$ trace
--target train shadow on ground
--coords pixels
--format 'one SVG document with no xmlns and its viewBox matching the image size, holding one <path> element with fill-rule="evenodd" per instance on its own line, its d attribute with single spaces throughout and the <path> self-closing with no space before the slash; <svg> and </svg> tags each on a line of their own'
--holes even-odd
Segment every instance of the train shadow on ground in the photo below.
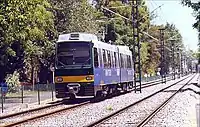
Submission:
<svg viewBox="0 0 200 127">
<path fill-rule="evenodd" d="M 53 101 L 46 104 L 51 104 L 62 103 L 64 101 L 62 100 L 56 100 L 58 101 Z"/>
<path fill-rule="evenodd" d="M 124 95 L 133 91 L 129 91 L 127 92 L 117 93 L 110 95 L 107 96 L 99 99 L 95 99 L 97 98 L 91 100 L 91 103 L 96 103 L 106 100 L 112 99 L 119 96 Z"/>
<path fill-rule="evenodd" d="M 90 101 L 90 103 L 96 103 L 106 100 L 112 99 L 116 97 L 124 95 L 128 93 L 134 92 L 134 90 L 130 90 L 132 91 L 122 92 L 118 93 L 120 92 L 111 95 L 105 96 L 107 97 L 97 98 L 92 97 L 94 98 L 89 97 L 91 98 L 84 97 L 86 98 L 82 97 L 83 98 L 77 98 L 73 100 L 67 99 L 60 100 L 58 101 L 50 102 L 47 104 L 51 104 L 62 103 L 67 105 L 76 104 L 84 103 L 85 102 Z"/>
<path fill-rule="evenodd" d="M 68 99 L 64 99 L 63 98 L 62 103 L 66 105 L 77 104 L 83 103 L 89 101 L 93 100 L 91 99 L 93 98 L 77 98 L 73 100 Z"/>
</svg>

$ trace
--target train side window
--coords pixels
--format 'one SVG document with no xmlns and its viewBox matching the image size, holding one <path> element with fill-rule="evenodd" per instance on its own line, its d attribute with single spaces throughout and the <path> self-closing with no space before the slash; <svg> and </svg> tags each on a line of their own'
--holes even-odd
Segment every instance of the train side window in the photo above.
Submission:
<svg viewBox="0 0 200 127">
<path fill-rule="evenodd" d="M 116 68 L 119 68 L 120 66 L 120 62 L 119 53 L 116 53 Z"/>
<path fill-rule="evenodd" d="M 114 52 L 110 51 L 111 61 L 111 68 L 113 68 L 113 61 L 114 63 L 113 57 L 113 53 Z"/>
<path fill-rule="evenodd" d="M 113 67 L 116 68 L 116 52 L 113 52 Z"/>
<path fill-rule="evenodd" d="M 98 54 L 97 48 L 94 48 L 94 65 L 96 68 L 99 67 L 99 63 Z"/>
<path fill-rule="evenodd" d="M 129 67 L 128 55 L 126 55 L 126 68 L 130 68 Z"/>
<path fill-rule="evenodd" d="M 112 67 L 115 68 L 115 61 L 114 52 L 111 51 L 112 63 Z"/>
<path fill-rule="evenodd" d="M 130 55 L 129 58 L 130 68 L 132 68 L 132 60 Z"/>
<path fill-rule="evenodd" d="M 102 62 L 103 64 L 102 59 L 102 53 L 100 47 L 98 50 L 99 54 L 98 52 L 99 56 L 99 67 L 102 67 Z"/>
<path fill-rule="evenodd" d="M 127 55 L 127 68 L 131 68 L 131 60 L 129 55 Z"/>
<path fill-rule="evenodd" d="M 127 56 L 126 55 L 122 55 L 124 56 L 124 68 L 127 68 Z"/>
<path fill-rule="evenodd" d="M 108 59 L 108 68 L 111 68 L 111 56 L 110 51 L 107 51 Z"/>
<path fill-rule="evenodd" d="M 124 68 L 124 63 L 123 56 L 124 55 L 120 54 L 120 67 L 123 68 Z"/>
<path fill-rule="evenodd" d="M 133 56 L 130 56 L 131 64 L 131 68 L 133 68 Z"/>
<path fill-rule="evenodd" d="M 126 68 L 130 68 L 127 66 L 129 66 L 128 59 L 128 55 L 125 55 L 126 64 Z"/>
<path fill-rule="evenodd" d="M 103 51 L 103 60 L 104 68 L 108 67 L 107 66 L 107 65 L 106 52 L 104 48 Z"/>
</svg>

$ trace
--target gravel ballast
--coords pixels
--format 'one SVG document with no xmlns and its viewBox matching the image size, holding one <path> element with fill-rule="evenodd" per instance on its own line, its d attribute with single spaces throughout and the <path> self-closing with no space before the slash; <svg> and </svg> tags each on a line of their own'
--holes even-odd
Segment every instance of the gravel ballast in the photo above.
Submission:
<svg viewBox="0 0 200 127">
<path fill-rule="evenodd" d="M 162 84 L 158 85 L 143 89 L 141 94 L 139 92 L 135 94 L 134 92 L 129 93 L 116 97 L 109 99 L 96 103 L 94 103 L 90 105 L 82 107 L 82 108 L 70 111 L 68 111 L 53 115 L 49 117 L 45 118 L 32 122 L 28 123 L 28 125 L 26 124 L 23 125 L 28 126 L 74 126 L 74 127 L 87 125 L 88 124 L 100 118 L 124 107 L 149 95 L 152 93 L 169 85 L 173 83 L 175 81 L 170 81 L 166 83 L 168 84 Z"/>
<path fill-rule="evenodd" d="M 126 111 L 103 123 L 101 126 L 118 126 L 122 127 L 127 126 L 136 126 L 143 119 L 148 115 L 162 103 L 166 100 L 177 90 L 184 84 L 182 83 L 180 83 L 176 85 L 169 88 L 163 92 L 159 93 L 152 97 L 139 104 L 132 107 Z"/>
<path fill-rule="evenodd" d="M 187 86 L 186 86 L 181 93 L 178 93 L 169 104 L 165 107 L 156 115 L 154 119 L 149 122 L 145 127 L 158 127 L 156 126 L 163 127 L 165 126 L 170 127 L 199 127 L 200 125 L 197 124 L 197 118 L 199 114 L 198 115 L 198 110 L 200 110 L 200 108 L 197 108 L 200 103 L 200 88 L 191 84 Z M 200 84 L 200 79 L 199 82 L 198 84 Z"/>
</svg>

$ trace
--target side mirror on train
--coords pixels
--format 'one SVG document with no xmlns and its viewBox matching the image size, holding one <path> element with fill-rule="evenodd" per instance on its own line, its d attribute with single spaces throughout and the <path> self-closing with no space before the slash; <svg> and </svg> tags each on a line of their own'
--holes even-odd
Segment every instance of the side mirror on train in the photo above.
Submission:
<svg viewBox="0 0 200 127">
<path fill-rule="evenodd" d="M 91 40 L 90 43 L 89 43 L 92 48 L 94 45 L 94 44 Z"/>
</svg>

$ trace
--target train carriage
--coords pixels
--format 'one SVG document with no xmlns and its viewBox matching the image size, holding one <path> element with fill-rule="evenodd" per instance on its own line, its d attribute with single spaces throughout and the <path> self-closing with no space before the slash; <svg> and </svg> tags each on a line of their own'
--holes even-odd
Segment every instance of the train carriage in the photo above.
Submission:
<svg viewBox="0 0 200 127">
<path fill-rule="evenodd" d="M 57 40 L 56 53 L 55 80 L 55 84 L 56 96 L 58 98 L 65 98 L 67 97 L 74 98 L 77 96 L 99 96 L 111 94 L 111 93 L 120 89 L 125 90 L 132 88 L 134 79 L 133 72 L 134 72 L 133 68 L 132 55 L 130 51 L 127 46 L 121 46 L 113 45 L 99 41 L 96 35 L 85 33 L 72 33 L 60 35 L 58 41 Z"/>
</svg>

